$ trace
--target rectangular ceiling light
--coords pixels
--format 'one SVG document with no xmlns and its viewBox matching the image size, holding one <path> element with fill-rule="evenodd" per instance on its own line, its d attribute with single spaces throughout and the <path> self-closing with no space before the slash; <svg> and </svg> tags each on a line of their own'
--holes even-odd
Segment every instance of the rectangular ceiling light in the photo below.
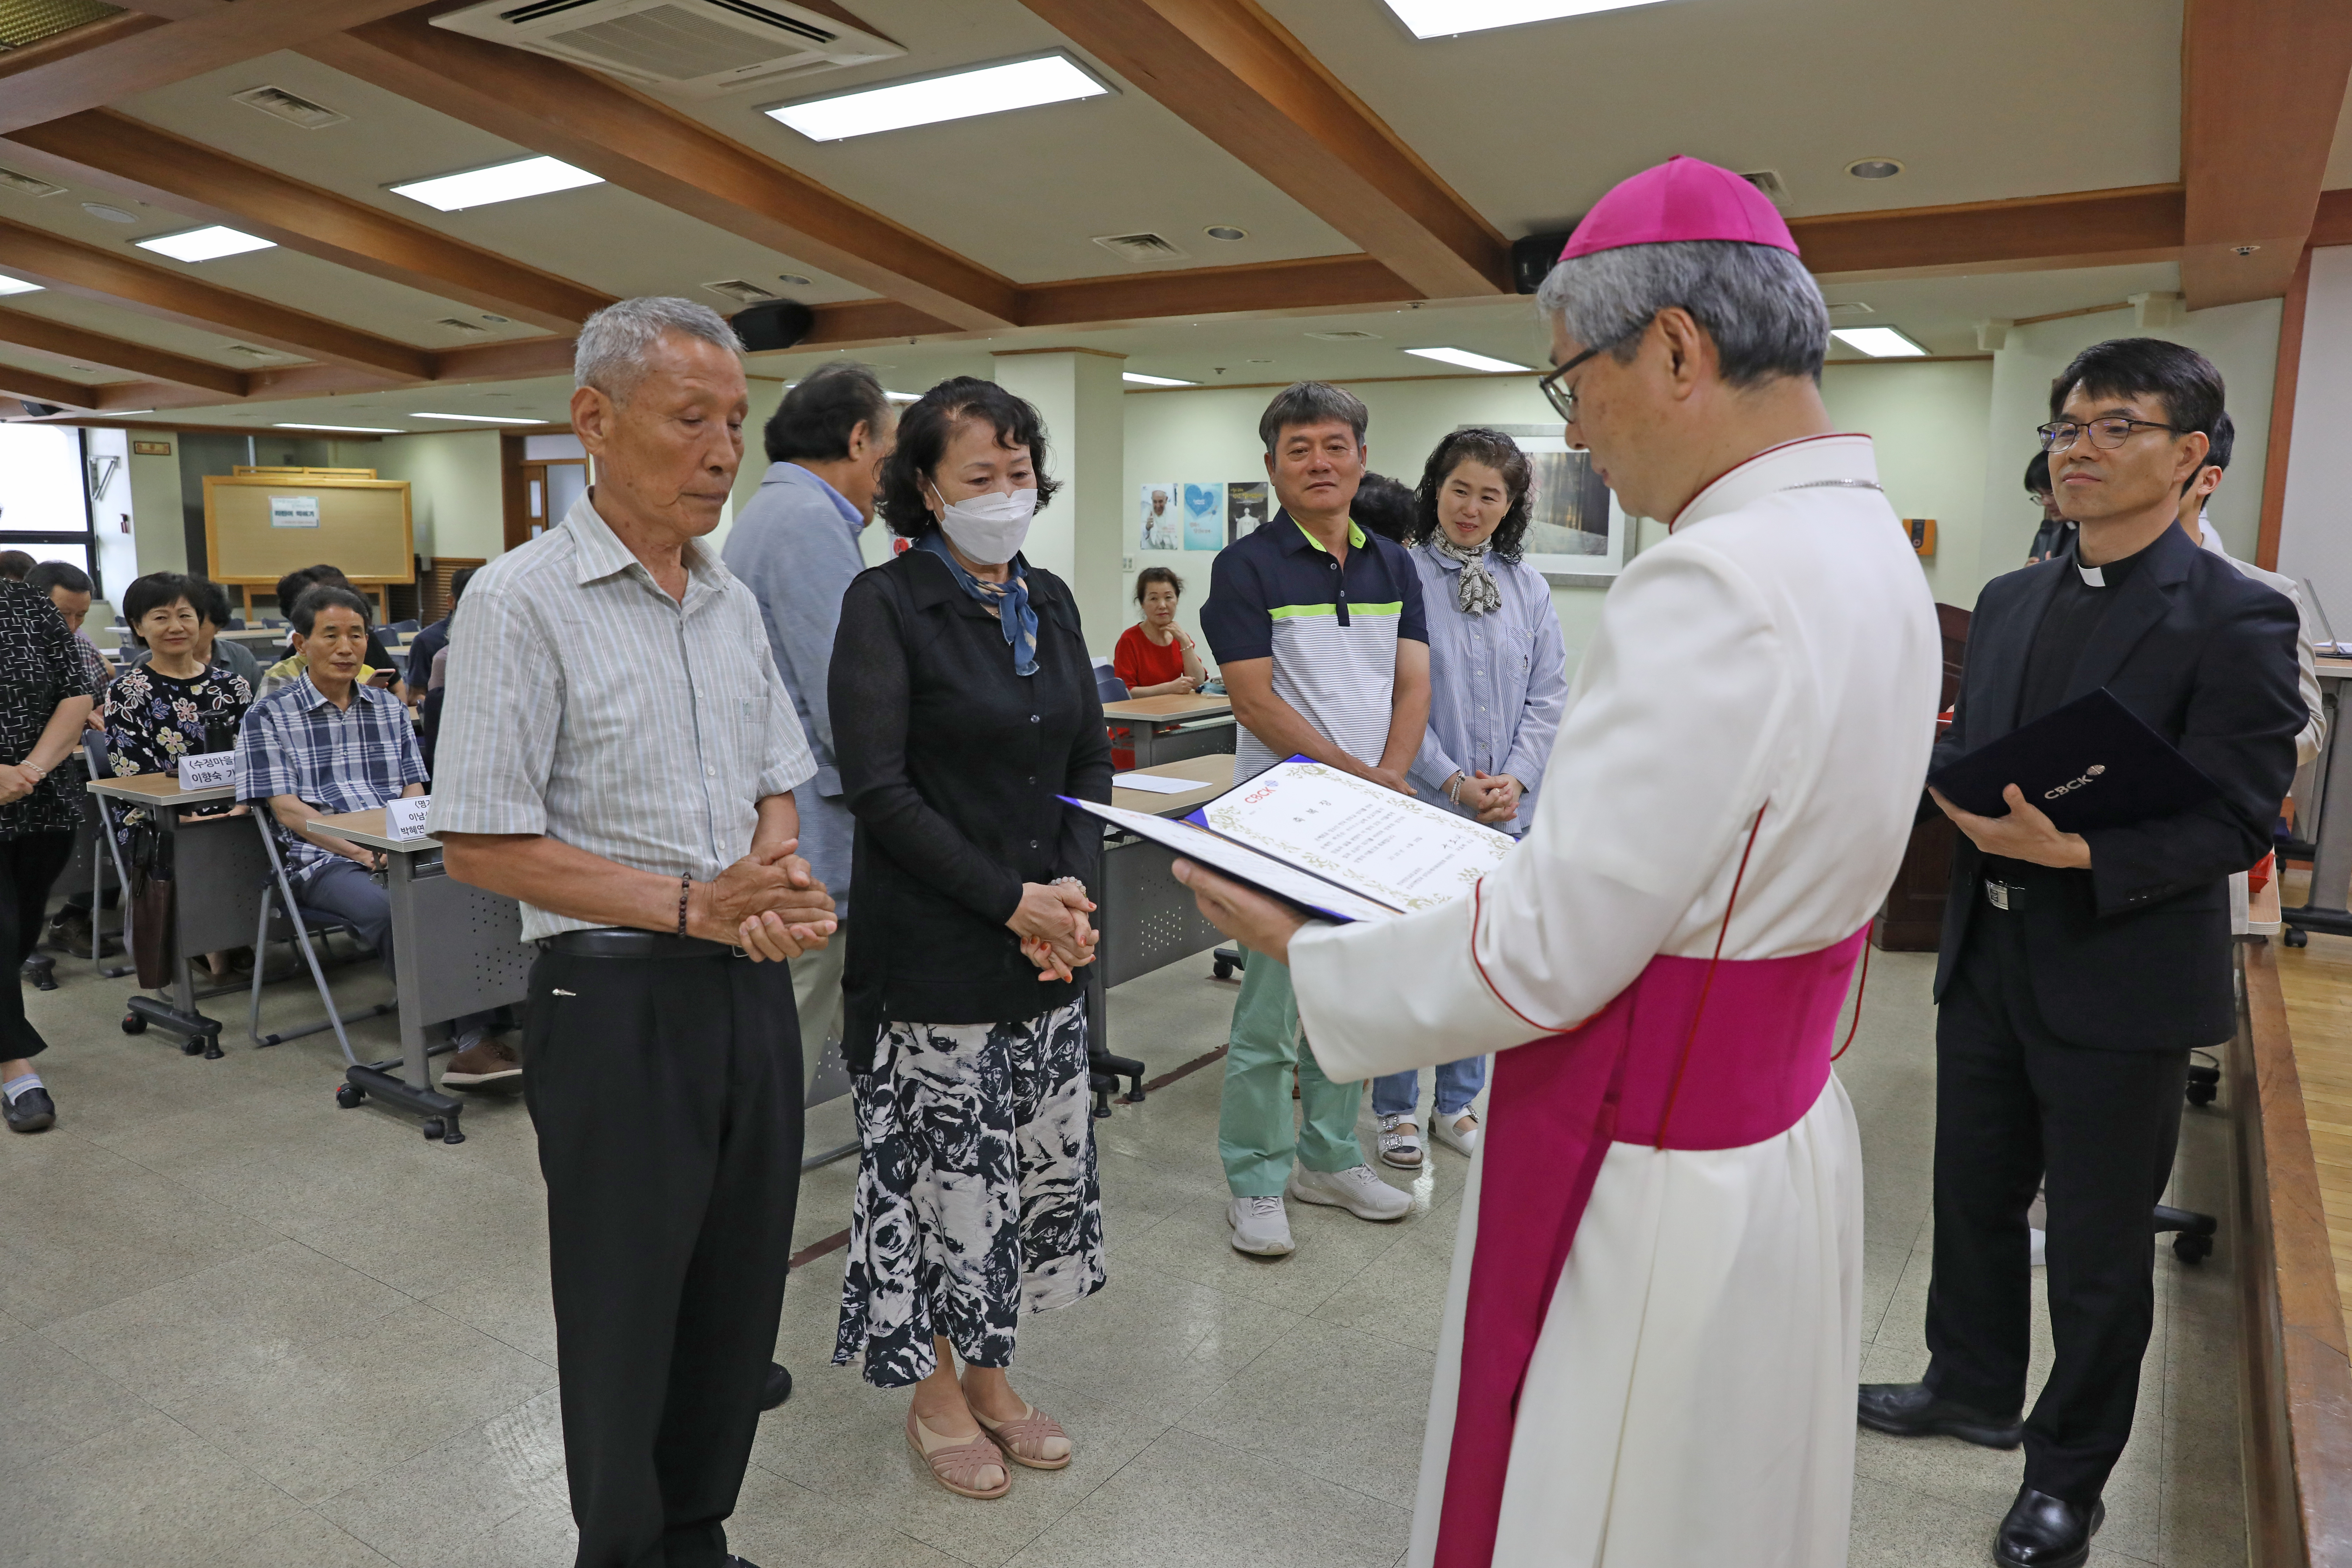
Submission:
<svg viewBox="0 0 2352 1568">
<path fill-rule="evenodd" d="M 1657 3 L 1654 0 L 1386 0 L 1387 5 L 1416 38 L 1425 39 L 1558 19 Z"/>
<path fill-rule="evenodd" d="M 1161 387 L 1190 386 L 1199 384 L 1194 382 L 1136 373 L 1122 373 L 1122 381 L 1130 384 Z"/>
<path fill-rule="evenodd" d="M 895 404 L 912 404 L 920 400 L 921 395 L 892 391 L 886 391 L 885 395 L 887 400 Z"/>
<path fill-rule="evenodd" d="M 1403 353 L 1476 371 L 1491 373 L 1523 372 L 1534 368 L 1514 363 L 1451 347 L 1406 349 Z"/>
<path fill-rule="evenodd" d="M 11 277 L 0 275 L 0 295 L 8 295 L 39 290 L 44 287 Z"/>
<path fill-rule="evenodd" d="M 1927 351 L 1899 330 L 1882 326 L 1832 329 L 1832 337 L 1848 346 L 1874 357 L 1915 357 L 1926 355 Z"/>
<path fill-rule="evenodd" d="M 603 183 L 602 178 L 551 157 L 538 156 L 473 170 L 392 185 L 389 190 L 446 213 Z"/>
<path fill-rule="evenodd" d="M 206 227 L 134 241 L 135 245 L 184 262 L 194 263 L 275 247 L 276 243 L 218 225 Z"/>
<path fill-rule="evenodd" d="M 1065 55 L 1055 54 L 775 106 L 762 112 L 814 142 L 829 142 L 894 130 L 1109 94 L 1110 89 Z"/>
<path fill-rule="evenodd" d="M 394 428 L 349 426 L 321 424 L 278 422 L 271 427 L 293 430 L 332 433 L 370 434 L 401 434 L 405 432 Z"/>
<path fill-rule="evenodd" d="M 406 416 L 489 425 L 539 425 L 548 423 L 545 419 L 499 416 L 412 412 Z"/>
</svg>

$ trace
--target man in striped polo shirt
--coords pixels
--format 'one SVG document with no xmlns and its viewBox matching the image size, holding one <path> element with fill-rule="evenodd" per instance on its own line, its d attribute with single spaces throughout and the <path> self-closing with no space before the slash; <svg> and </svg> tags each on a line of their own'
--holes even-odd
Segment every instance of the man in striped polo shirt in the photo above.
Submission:
<svg viewBox="0 0 2352 1568">
<path fill-rule="evenodd" d="M 1267 470 L 1280 511 L 1217 556 L 1201 622 L 1221 667 L 1239 726 L 1236 781 L 1300 754 L 1411 795 L 1406 774 L 1425 731 L 1430 699 L 1429 653 L 1417 575 L 1404 549 L 1354 524 L 1349 512 L 1366 468 L 1368 410 L 1352 394 L 1323 383 L 1296 383 L 1274 398 L 1259 421 Z M 1232 1020 L 1220 1123 L 1220 1149 L 1233 1197 L 1228 1215 L 1236 1250 L 1276 1257 L 1294 1249 L 1283 1196 L 1342 1207 L 1366 1220 L 1401 1219 L 1411 1205 L 1406 1194 L 1382 1182 L 1365 1162 L 1355 1133 L 1362 1086 L 1327 1079 L 1300 1033 L 1288 968 L 1267 956 L 1251 955 Z M 1295 1066 L 1303 1124 L 1294 1132 L 1289 1089 Z"/>
</svg>

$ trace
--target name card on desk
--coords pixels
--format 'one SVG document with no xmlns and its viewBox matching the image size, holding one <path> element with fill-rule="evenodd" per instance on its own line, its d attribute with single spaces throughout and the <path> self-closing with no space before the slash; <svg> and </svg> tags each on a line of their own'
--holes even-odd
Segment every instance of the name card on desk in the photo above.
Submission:
<svg viewBox="0 0 2352 1568">
<path fill-rule="evenodd" d="M 426 795 L 399 798 L 387 803 L 385 808 L 385 837 L 397 840 L 420 839 L 428 837 L 426 826 L 430 796 Z"/>
<path fill-rule="evenodd" d="M 231 752 L 184 755 L 180 761 L 177 777 L 182 789 L 191 791 L 229 787 L 235 783 L 236 753 Z"/>
</svg>

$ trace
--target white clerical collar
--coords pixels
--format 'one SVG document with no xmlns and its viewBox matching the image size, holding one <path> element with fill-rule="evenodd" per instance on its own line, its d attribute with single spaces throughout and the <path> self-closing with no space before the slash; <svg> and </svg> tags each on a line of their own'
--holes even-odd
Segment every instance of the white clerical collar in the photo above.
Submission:
<svg viewBox="0 0 2352 1568">
<path fill-rule="evenodd" d="M 1670 531 L 1745 507 L 1776 492 L 1798 487 L 1853 485 L 1856 488 L 1875 488 L 1879 478 L 1871 437 L 1860 434 L 1834 434 L 1799 439 L 1764 449 L 1717 478 L 1698 492 L 1670 524 Z"/>
<path fill-rule="evenodd" d="M 2085 585 L 2096 588 L 2103 588 L 2106 585 L 2103 569 L 2099 567 L 2083 564 L 2077 562 L 2077 569 L 2083 582 Z"/>
</svg>

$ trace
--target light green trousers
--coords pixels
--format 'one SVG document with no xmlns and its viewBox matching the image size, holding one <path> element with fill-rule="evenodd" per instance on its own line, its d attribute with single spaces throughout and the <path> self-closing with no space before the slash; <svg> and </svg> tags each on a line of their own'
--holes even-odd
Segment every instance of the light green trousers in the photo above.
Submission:
<svg viewBox="0 0 2352 1568">
<path fill-rule="evenodd" d="M 1231 1022 L 1219 1127 L 1220 1152 L 1231 1190 L 1235 1196 L 1278 1196 L 1286 1186 L 1295 1156 L 1312 1170 L 1336 1173 L 1365 1163 L 1355 1131 L 1364 1085 L 1336 1083 L 1325 1077 L 1300 1030 L 1289 970 L 1268 956 L 1251 952 Z M 1299 1095 L 1296 1127 L 1290 1089 L 1295 1064 Z"/>
</svg>

